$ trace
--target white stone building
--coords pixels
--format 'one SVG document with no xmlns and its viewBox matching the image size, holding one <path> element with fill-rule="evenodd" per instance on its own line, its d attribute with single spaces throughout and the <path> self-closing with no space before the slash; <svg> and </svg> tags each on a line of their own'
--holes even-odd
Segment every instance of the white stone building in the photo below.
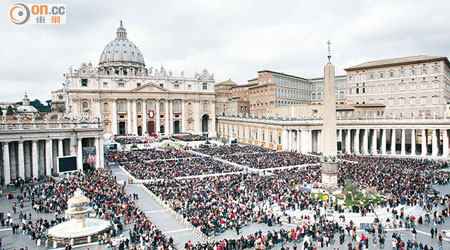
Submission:
<svg viewBox="0 0 450 250">
<path fill-rule="evenodd" d="M 106 137 L 113 134 L 131 134 L 138 135 L 153 134 L 166 135 L 174 133 L 186 132 L 216 136 L 215 119 L 215 105 L 214 76 L 206 70 L 196 74 L 192 77 L 185 77 L 183 72 L 178 76 L 174 76 L 172 71 L 168 71 L 162 67 L 158 70 L 152 67 L 146 68 L 143 55 L 137 46 L 128 39 L 126 30 L 121 23 L 116 33 L 116 38 L 106 45 L 100 56 L 98 67 L 84 63 L 77 69 L 70 68 L 65 75 L 66 79 L 65 88 L 52 92 L 53 102 L 60 105 L 62 95 L 66 104 L 65 111 L 76 116 L 88 115 L 93 116 L 101 116 L 104 125 Z"/>
</svg>

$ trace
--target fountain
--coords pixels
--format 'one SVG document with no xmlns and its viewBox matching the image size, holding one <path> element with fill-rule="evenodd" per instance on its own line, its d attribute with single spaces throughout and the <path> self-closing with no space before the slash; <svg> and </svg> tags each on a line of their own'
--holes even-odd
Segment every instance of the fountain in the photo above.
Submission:
<svg viewBox="0 0 450 250">
<path fill-rule="evenodd" d="M 87 218 L 87 216 L 92 210 L 92 208 L 87 206 L 89 200 L 79 188 L 74 192 L 74 196 L 68 200 L 68 204 L 69 208 L 64 212 L 70 216 L 71 220 L 65 222 L 57 225 L 49 229 L 48 234 L 48 238 L 49 242 L 60 243 L 64 245 L 68 244 L 72 245 L 92 242 L 90 241 L 97 238 L 92 236 L 100 235 L 108 231 L 111 226 L 109 221 L 93 218 Z"/>
</svg>

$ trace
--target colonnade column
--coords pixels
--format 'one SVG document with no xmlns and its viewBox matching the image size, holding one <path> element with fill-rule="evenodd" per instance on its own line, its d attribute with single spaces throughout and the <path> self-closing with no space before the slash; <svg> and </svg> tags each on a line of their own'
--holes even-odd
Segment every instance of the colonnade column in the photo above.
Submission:
<svg viewBox="0 0 450 250">
<path fill-rule="evenodd" d="M 18 160 L 19 174 L 18 176 L 22 178 L 24 181 L 25 177 L 25 170 L 24 153 L 24 148 L 23 150 L 24 142 L 22 141 L 18 141 Z"/>
<path fill-rule="evenodd" d="M 209 135 L 212 137 L 216 137 L 217 136 L 216 129 L 216 121 L 215 104 L 216 106 L 215 101 L 211 101 L 210 109 L 211 119 L 211 131 L 209 131 Z"/>
<path fill-rule="evenodd" d="M 378 154 L 377 145 L 377 129 L 373 129 L 372 140 L 372 144 L 371 153 L 374 155 Z"/>
<path fill-rule="evenodd" d="M 427 138 L 426 131 L 427 133 L 426 129 L 422 129 L 422 140 L 421 145 L 422 151 L 421 155 L 424 156 L 428 155 L 427 154 Z"/>
<path fill-rule="evenodd" d="M 396 130 L 394 129 L 392 129 L 391 138 L 391 155 L 395 155 L 396 153 Z"/>
<path fill-rule="evenodd" d="M 39 175 L 38 170 L 39 172 L 38 155 L 38 145 L 39 141 L 35 140 L 34 140 L 30 143 L 32 143 L 32 178 L 37 178 Z"/>
<path fill-rule="evenodd" d="M 383 133 L 381 135 L 381 154 L 385 155 L 386 153 L 386 139 L 387 139 L 386 135 L 387 131 L 386 129 L 383 129 L 379 132 Z"/>
<path fill-rule="evenodd" d="M 347 130 L 346 135 L 346 140 L 345 145 L 346 149 L 345 150 L 347 154 L 350 154 L 351 152 L 351 129 L 347 129 L 346 132 Z"/>
<path fill-rule="evenodd" d="M 445 128 L 443 132 L 443 155 L 441 156 L 446 157 L 448 157 L 449 152 L 448 148 L 449 150 L 449 141 L 448 130 Z"/>
<path fill-rule="evenodd" d="M 296 140 L 297 146 L 297 152 L 300 153 L 301 153 L 300 143 L 301 137 L 301 132 L 300 130 L 296 130 L 297 134 L 297 142 Z"/>
<path fill-rule="evenodd" d="M 357 154 L 361 153 L 360 152 L 360 144 L 359 140 L 360 134 L 360 129 L 356 129 L 355 131 L 354 146 L 354 152 Z"/>
<path fill-rule="evenodd" d="M 437 131 L 438 130 L 434 129 L 432 131 L 432 156 L 437 156 L 438 152 L 438 143 L 437 139 L 438 141 Z"/>
<path fill-rule="evenodd" d="M 46 152 L 45 156 L 46 160 L 46 171 L 45 175 L 49 176 L 51 175 L 51 171 L 53 163 L 53 155 L 52 153 L 53 143 L 52 139 L 48 139 L 47 141 L 46 139 Z"/>
<path fill-rule="evenodd" d="M 82 171 L 83 170 L 82 153 L 82 138 L 78 138 L 77 145 L 77 152 L 78 150 L 77 157 L 77 169 L 78 171 Z"/>
<path fill-rule="evenodd" d="M 414 156 L 416 155 L 416 140 L 415 129 L 412 129 L 411 132 L 411 154 L 409 155 Z"/>
<path fill-rule="evenodd" d="M 363 154 L 368 154 L 369 150 L 368 152 L 368 134 L 370 130 L 368 129 L 363 129 L 364 133 L 363 142 Z"/>
<path fill-rule="evenodd" d="M 148 112 L 147 111 L 147 101 L 145 98 L 142 102 L 142 129 L 143 127 L 142 131 L 143 135 L 148 135 L 148 131 L 147 116 Z"/>
<path fill-rule="evenodd" d="M 117 129 L 118 124 L 117 117 L 117 100 L 115 99 L 113 99 L 112 104 L 112 117 L 111 132 L 114 136 L 114 134 L 118 134 Z"/>
<path fill-rule="evenodd" d="M 308 152 L 312 152 L 313 151 L 312 148 L 312 136 L 313 132 L 312 130 L 308 130 L 308 137 L 307 135 L 308 139 L 308 145 L 307 143 L 308 151 Z"/>
<path fill-rule="evenodd" d="M 131 115 L 132 117 L 131 108 L 131 102 L 128 98 L 127 103 L 127 132 L 128 134 L 132 134 L 132 128 Z"/>
<path fill-rule="evenodd" d="M 281 139 L 282 145 L 282 150 L 288 150 L 288 131 L 286 129 L 282 129 L 282 135 L 281 137 L 282 141 Z"/>
<path fill-rule="evenodd" d="M 401 132 L 401 155 L 404 156 L 406 155 L 406 133 L 405 129 L 402 129 Z"/>
<path fill-rule="evenodd" d="M 95 138 L 96 155 L 96 159 L 95 163 L 96 169 L 99 169 L 100 167 L 101 162 L 100 161 L 101 157 L 100 146 L 101 148 L 100 140 L 99 138 Z"/>
<path fill-rule="evenodd" d="M 4 168 L 3 166 L 4 176 L 4 182 L 6 185 L 10 183 L 11 179 L 10 166 L 10 159 L 9 146 L 9 142 L 3 142 L 3 162 Z"/>
<path fill-rule="evenodd" d="M 292 130 L 288 129 L 287 132 L 288 130 L 288 145 L 287 150 L 292 150 L 292 142 L 293 138 L 292 134 Z"/>
</svg>

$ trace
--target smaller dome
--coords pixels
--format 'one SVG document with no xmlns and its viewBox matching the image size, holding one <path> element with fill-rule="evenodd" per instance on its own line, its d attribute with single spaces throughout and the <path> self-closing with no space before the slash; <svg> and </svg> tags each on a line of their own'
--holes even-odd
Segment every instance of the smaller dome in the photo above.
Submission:
<svg viewBox="0 0 450 250">
<path fill-rule="evenodd" d="M 125 29 L 123 26 L 121 21 L 116 33 L 116 39 L 107 44 L 104 49 L 100 57 L 99 64 L 100 66 L 104 66 L 105 64 L 112 63 L 132 63 L 140 65 L 145 66 L 144 58 L 141 52 L 137 46 L 133 43 L 127 39 L 127 34 Z"/>
</svg>

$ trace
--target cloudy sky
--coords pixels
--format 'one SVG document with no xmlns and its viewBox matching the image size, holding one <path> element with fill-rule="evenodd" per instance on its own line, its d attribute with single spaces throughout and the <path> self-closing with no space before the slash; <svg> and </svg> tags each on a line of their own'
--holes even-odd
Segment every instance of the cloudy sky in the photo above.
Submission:
<svg viewBox="0 0 450 250">
<path fill-rule="evenodd" d="M 3 17 L 0 22 L 0 54 L 1 58 L 0 77 L 0 101 L 19 101 L 27 90 L 31 99 L 49 100 L 51 91 L 60 88 L 64 79 L 63 74 L 72 65 L 75 69 L 83 62 L 91 62 L 97 66 L 100 54 L 106 44 L 115 38 L 115 32 L 122 18 L 130 40 L 138 46 L 144 55 L 146 66 L 163 67 L 177 75 L 183 70 L 186 76 L 205 69 L 215 74 L 216 82 L 231 79 L 240 84 L 256 76 L 258 70 L 269 69 L 308 78 L 322 76 L 327 54 L 326 40 L 331 39 L 333 59 L 338 74 L 344 74 L 344 68 L 370 60 L 424 54 L 450 57 L 450 0 L 403 0 L 389 1 L 347 0 L 343 1 L 259 0 L 167 0 L 103 1 L 81 0 L 64 1 L 58 0 L 40 2 L 65 3 L 67 7 L 67 23 L 63 25 L 17 25 L 12 23 L 7 14 L 10 7 L 19 1 L 1 0 L 0 7 Z M 25 4 L 38 1 L 24 0 Z"/>
</svg>

